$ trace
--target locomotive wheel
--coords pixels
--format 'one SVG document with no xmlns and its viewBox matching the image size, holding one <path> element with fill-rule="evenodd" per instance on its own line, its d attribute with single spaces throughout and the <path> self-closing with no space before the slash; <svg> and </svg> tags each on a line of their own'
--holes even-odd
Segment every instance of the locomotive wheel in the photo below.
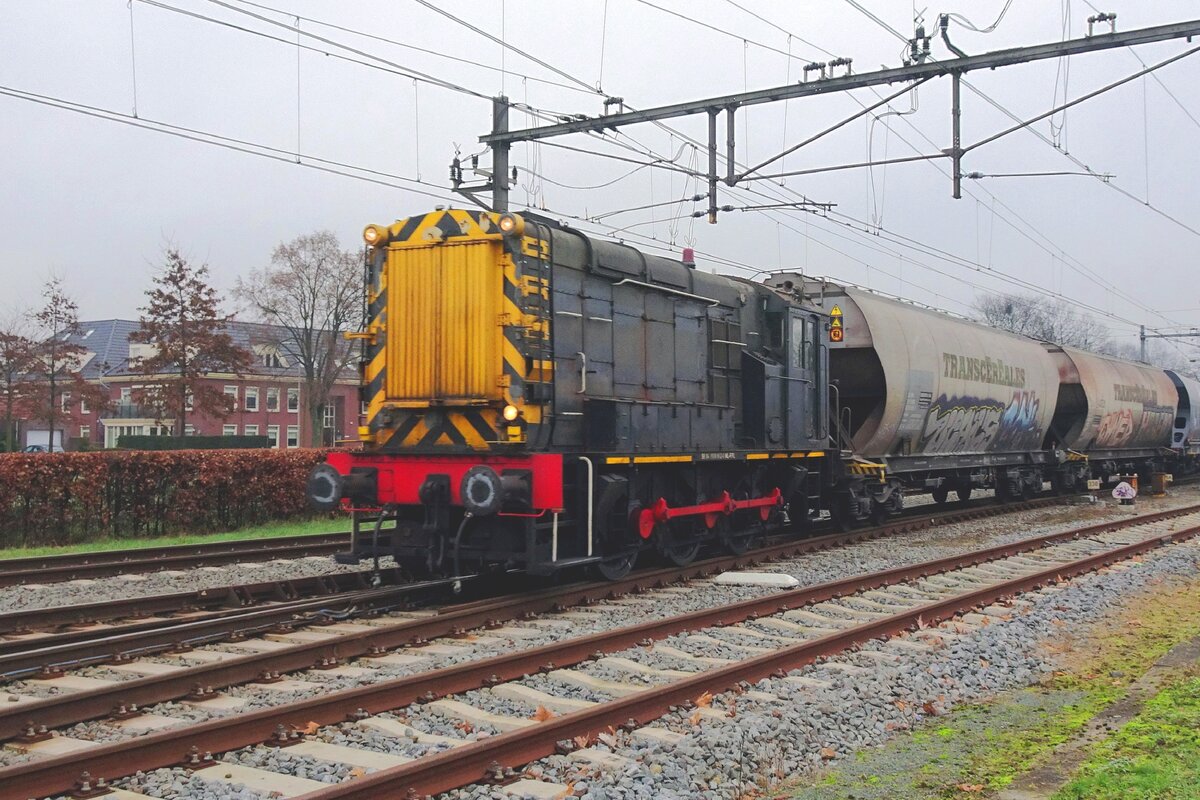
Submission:
<svg viewBox="0 0 1200 800">
<path fill-rule="evenodd" d="M 960 502 L 965 502 L 969 500 L 971 496 L 972 490 L 970 486 L 961 486 L 955 490 L 957 497 Z"/>
<path fill-rule="evenodd" d="M 637 558 L 637 550 L 607 558 L 601 561 L 596 565 L 599 573 L 605 580 L 614 581 L 621 580 L 631 572 Z"/>
<path fill-rule="evenodd" d="M 755 545 L 756 533 L 753 529 L 734 531 L 729 518 L 721 517 L 717 521 L 714 531 L 722 546 L 731 554 L 740 556 L 749 551 Z"/>
<path fill-rule="evenodd" d="M 602 560 L 595 566 L 604 579 L 612 581 L 619 580 L 627 576 L 636 562 L 639 548 L 634 542 L 635 536 L 631 520 L 635 518 L 641 506 L 636 506 L 630 514 L 628 506 L 628 485 L 623 481 L 609 483 L 602 492 L 595 509 L 595 517 L 598 527 L 598 544 Z"/>
<path fill-rule="evenodd" d="M 945 503 L 948 498 L 949 490 L 944 486 L 940 486 L 931 490 L 931 495 L 934 502 L 940 505 Z"/>
<path fill-rule="evenodd" d="M 693 562 L 699 553 L 701 544 L 687 527 L 680 526 L 662 525 L 655 531 L 659 538 L 658 549 L 662 556 L 671 564 L 678 567 L 683 567 Z"/>
</svg>

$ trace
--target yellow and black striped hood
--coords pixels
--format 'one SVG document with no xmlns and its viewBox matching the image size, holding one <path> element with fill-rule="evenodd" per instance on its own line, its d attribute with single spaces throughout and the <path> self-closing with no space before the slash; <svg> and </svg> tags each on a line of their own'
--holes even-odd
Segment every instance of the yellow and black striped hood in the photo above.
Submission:
<svg viewBox="0 0 1200 800">
<path fill-rule="evenodd" d="M 526 382 L 543 379 L 549 364 L 548 278 L 547 243 L 524 234 L 524 220 L 508 217 L 509 231 L 500 230 L 500 214 L 452 209 L 401 220 L 390 226 L 368 226 L 365 236 L 369 244 L 368 314 L 363 363 L 364 399 L 367 403 L 367 424 L 363 436 L 368 446 L 390 450 L 489 450 L 501 445 L 507 450 L 524 441 L 529 427 L 541 423 L 542 407 L 529 401 Z M 518 426 L 510 425 L 502 415 L 507 406 L 519 411 Z"/>
</svg>

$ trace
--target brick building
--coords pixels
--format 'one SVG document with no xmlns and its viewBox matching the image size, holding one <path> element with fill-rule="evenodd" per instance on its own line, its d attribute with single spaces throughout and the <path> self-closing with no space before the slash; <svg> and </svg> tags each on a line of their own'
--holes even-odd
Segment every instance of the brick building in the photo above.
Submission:
<svg viewBox="0 0 1200 800">
<path fill-rule="evenodd" d="M 235 410 L 227 418 L 188 413 L 185 431 L 174 431 L 175 420 L 159 420 L 136 403 L 137 389 L 151 382 L 137 367 L 139 359 L 150 355 L 152 345 L 130 342 L 130 336 L 139 329 L 139 322 L 130 320 L 81 321 L 81 334 L 72 340 L 87 349 L 80 374 L 89 383 L 101 386 L 110 403 L 107 409 L 90 409 L 87 403 L 66 393 L 61 397 L 62 421 L 54 424 L 67 449 L 86 441 L 91 448 L 114 448 L 120 435 L 194 434 L 199 435 L 254 435 L 270 437 L 273 447 L 297 447 L 307 443 L 311 423 L 305 412 L 301 367 L 290 362 L 285 348 L 279 345 L 288 332 L 273 326 L 233 321 L 226 330 L 236 343 L 252 355 L 252 363 L 245 375 L 211 374 L 205 379 L 235 399 Z M 356 369 L 349 367 L 335 386 L 330 403 L 324 409 L 320 439 L 328 447 L 340 440 L 355 439 L 361 413 Z M 23 444 L 46 444 L 50 440 L 46 424 L 28 422 L 23 425 Z"/>
</svg>

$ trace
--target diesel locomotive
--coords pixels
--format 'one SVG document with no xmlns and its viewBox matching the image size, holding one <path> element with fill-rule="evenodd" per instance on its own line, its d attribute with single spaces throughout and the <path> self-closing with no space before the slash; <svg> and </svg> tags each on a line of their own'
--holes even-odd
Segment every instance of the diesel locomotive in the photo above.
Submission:
<svg viewBox="0 0 1200 800">
<path fill-rule="evenodd" d="M 360 333 L 364 423 L 359 430 L 361 449 L 334 449 L 309 477 L 308 497 L 316 508 L 349 510 L 354 521 L 350 560 L 386 554 L 420 572 L 459 575 L 485 568 L 515 568 L 540 576 L 589 565 L 610 579 L 620 578 L 647 552 L 682 566 L 712 542 L 738 554 L 769 530 L 798 533 L 824 512 L 843 528 L 900 511 L 906 492 L 929 492 L 938 503 L 987 487 L 1002 500 L 1041 491 L 1045 481 L 1064 493 L 1122 473 L 1187 468 L 1200 450 L 1200 383 L 1155 368 L 1040 342 L 852 287 L 790 274 L 771 274 L 761 282 L 698 270 L 688 250 L 680 261 L 648 254 L 622 243 L 601 240 L 539 215 L 442 209 L 364 230 L 366 326 Z"/>
</svg>

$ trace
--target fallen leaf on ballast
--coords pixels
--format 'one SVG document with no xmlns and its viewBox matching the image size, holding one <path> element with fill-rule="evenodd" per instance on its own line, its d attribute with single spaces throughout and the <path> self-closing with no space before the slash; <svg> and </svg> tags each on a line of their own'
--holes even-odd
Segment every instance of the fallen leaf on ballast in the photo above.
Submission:
<svg viewBox="0 0 1200 800">
<path fill-rule="evenodd" d="M 352 778 L 356 778 L 361 777 L 367 773 L 364 768 L 358 767 L 354 767 L 349 771 L 348 775 Z"/>
<path fill-rule="evenodd" d="M 539 705 L 533 715 L 532 718 L 537 721 L 542 722 L 546 721 L 555 717 L 555 713 L 551 711 L 543 706 Z"/>
<path fill-rule="evenodd" d="M 694 726 L 698 726 L 703 718 L 700 712 L 696 710 L 689 718 L 690 724 Z"/>
<path fill-rule="evenodd" d="M 907 708 L 907 704 L 904 700 L 896 700 L 894 704 L 895 704 L 899 711 L 903 711 Z"/>
<path fill-rule="evenodd" d="M 695 699 L 695 705 L 699 707 L 710 707 L 712 703 L 713 697 L 711 693 L 706 691 Z"/>
<path fill-rule="evenodd" d="M 971 784 L 963 783 L 956 785 L 956 788 L 965 793 L 975 793 L 982 792 L 983 788 L 984 788 L 982 784 Z"/>
<path fill-rule="evenodd" d="M 990 662 L 984 659 L 980 659 L 980 665 L 981 669 L 986 669 L 990 666 Z"/>
<path fill-rule="evenodd" d="M 837 754 L 835 750 L 829 747 L 822 747 L 819 752 L 820 756 L 824 759 L 829 760 L 837 757 Z"/>
<path fill-rule="evenodd" d="M 573 737 L 573 741 L 578 748 L 582 749 L 588 747 L 592 742 L 591 736 L 586 734 Z"/>
<path fill-rule="evenodd" d="M 938 712 L 935 706 L 932 702 L 925 702 L 922 707 L 923 710 L 926 715 L 935 716 L 939 713 Z"/>
<path fill-rule="evenodd" d="M 321 727 L 316 721 L 310 721 L 301 728 L 299 730 L 305 734 L 310 735 L 315 734 Z"/>
</svg>

